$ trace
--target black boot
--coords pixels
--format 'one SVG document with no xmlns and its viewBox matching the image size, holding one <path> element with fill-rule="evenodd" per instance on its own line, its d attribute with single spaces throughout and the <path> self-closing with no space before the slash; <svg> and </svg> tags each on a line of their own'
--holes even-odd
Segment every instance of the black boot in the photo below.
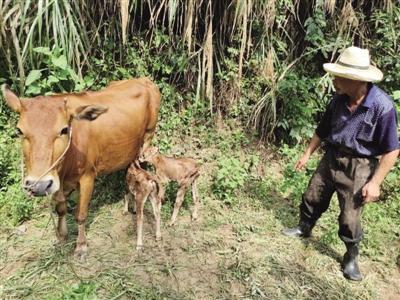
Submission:
<svg viewBox="0 0 400 300">
<path fill-rule="evenodd" d="M 282 230 L 282 233 L 287 236 L 292 237 L 304 237 L 306 238 L 311 236 L 311 231 L 313 227 L 313 226 L 308 223 L 304 221 L 300 221 L 298 226 L 293 228 L 286 228 Z"/>
<path fill-rule="evenodd" d="M 359 243 L 345 243 L 347 250 L 348 251 L 344 254 L 342 267 L 343 269 L 343 273 L 344 277 L 350 280 L 356 281 L 360 281 L 362 280 L 362 276 L 359 269 L 357 259 L 359 252 Z"/>
</svg>

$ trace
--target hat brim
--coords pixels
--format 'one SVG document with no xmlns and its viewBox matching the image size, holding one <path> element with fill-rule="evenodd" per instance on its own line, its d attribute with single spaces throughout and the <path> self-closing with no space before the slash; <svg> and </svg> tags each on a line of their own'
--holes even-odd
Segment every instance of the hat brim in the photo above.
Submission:
<svg viewBox="0 0 400 300">
<path fill-rule="evenodd" d="M 324 70 L 329 73 L 336 76 L 345 78 L 355 80 L 370 82 L 377 82 L 383 80 L 383 73 L 377 68 L 373 66 L 369 66 L 369 68 L 365 70 L 355 69 L 350 67 L 346 67 L 335 63 L 324 63 L 323 66 Z"/>
</svg>

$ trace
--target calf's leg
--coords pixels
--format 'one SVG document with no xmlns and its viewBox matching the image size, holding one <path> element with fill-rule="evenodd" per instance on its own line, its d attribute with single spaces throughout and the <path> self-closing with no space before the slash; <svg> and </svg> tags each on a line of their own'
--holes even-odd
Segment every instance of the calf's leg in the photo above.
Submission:
<svg viewBox="0 0 400 300">
<path fill-rule="evenodd" d="M 199 201 L 199 197 L 198 192 L 196 179 L 198 178 L 195 178 L 192 184 L 192 196 L 194 204 L 194 208 L 192 214 L 192 220 L 196 220 L 198 217 Z"/>
<path fill-rule="evenodd" d="M 158 194 L 157 196 L 156 186 L 154 186 L 154 188 L 151 194 L 151 198 L 150 198 L 153 209 L 156 225 L 156 239 L 157 241 L 161 239 L 161 228 L 160 230 L 161 224 L 161 199 Z"/>
<path fill-rule="evenodd" d="M 189 185 L 185 184 L 180 186 L 178 192 L 177 191 L 177 196 L 175 201 L 173 213 L 170 221 L 169 226 L 173 226 L 175 224 L 177 216 L 178 216 L 179 210 L 183 202 L 185 193 L 186 193 L 188 186 Z"/>
<path fill-rule="evenodd" d="M 142 235 L 143 229 L 143 211 L 144 205 L 148 197 L 149 193 L 150 192 L 145 192 L 139 191 L 135 193 L 136 211 L 137 234 L 137 243 L 136 250 L 139 251 L 143 249 L 143 239 Z"/>
<path fill-rule="evenodd" d="M 123 214 L 128 214 L 129 212 L 129 204 L 133 199 L 132 194 L 127 187 L 126 190 L 124 197 L 124 203 Z M 136 208 L 135 207 L 136 205 L 134 204 L 134 212 L 136 212 Z"/>
</svg>

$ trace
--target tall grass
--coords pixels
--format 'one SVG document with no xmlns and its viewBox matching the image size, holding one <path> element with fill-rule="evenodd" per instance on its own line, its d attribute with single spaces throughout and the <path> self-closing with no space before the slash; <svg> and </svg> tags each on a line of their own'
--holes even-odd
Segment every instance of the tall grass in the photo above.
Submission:
<svg viewBox="0 0 400 300">
<path fill-rule="evenodd" d="M 80 77 L 91 64 L 89 57 L 98 56 L 106 40 L 115 45 L 116 59 L 123 60 L 127 46 L 134 36 L 141 35 L 145 43 L 151 43 L 157 30 L 169 35 L 168 45 L 175 49 L 184 44 L 189 57 L 186 68 L 195 69 L 195 79 L 188 82 L 184 76 L 173 79 L 196 92 L 196 98 L 208 101 L 210 112 L 220 112 L 223 106 L 234 106 L 243 95 L 242 87 L 246 80 L 259 80 L 263 73 L 259 73 L 257 79 L 249 77 L 258 66 L 265 66 L 279 75 L 267 78 L 268 84 L 261 84 L 263 93 L 258 95 L 254 102 L 259 103 L 253 108 L 252 124 L 264 137 L 271 138 L 277 123 L 276 113 L 282 100 L 275 97 L 276 81 L 287 68 L 304 61 L 297 58 L 302 57 L 316 64 L 322 63 L 321 55 L 327 60 L 334 59 L 338 51 L 346 45 L 353 43 L 374 48 L 372 39 L 379 28 L 379 23 L 373 20 L 373 15 L 378 11 L 398 11 L 399 4 L 392 0 L 379 1 L 319 0 L 236 0 L 232 1 L 222 0 L 121 0 L 117 1 L 77 0 L 0 0 L 0 77 L 18 86 L 20 93 L 24 92 L 25 77 L 29 70 L 40 68 L 41 55 L 32 50 L 36 47 L 61 47 L 70 64 Z M 237 68 L 226 84 L 221 84 L 217 73 L 229 74 L 228 58 L 235 63 Z M 235 90 L 228 94 L 234 99 L 222 99 L 227 94 L 217 90 L 221 88 Z M 394 21 L 387 30 L 395 33 L 399 25 Z M 319 48 L 311 57 L 304 54 Z M 332 47 L 323 47 L 334 42 Z M 229 111 L 230 107 L 225 107 L 223 111 Z"/>
</svg>

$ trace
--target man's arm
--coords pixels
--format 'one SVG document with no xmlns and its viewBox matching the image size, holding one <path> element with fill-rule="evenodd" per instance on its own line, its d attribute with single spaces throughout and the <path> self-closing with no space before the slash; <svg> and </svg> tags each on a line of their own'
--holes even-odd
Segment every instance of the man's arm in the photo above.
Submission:
<svg viewBox="0 0 400 300">
<path fill-rule="evenodd" d="M 300 159 L 296 163 L 294 169 L 298 171 L 304 168 L 310 157 L 313 153 L 320 145 L 322 140 L 328 136 L 330 132 L 331 128 L 332 108 L 335 102 L 335 97 L 328 105 L 320 121 L 310 142 L 308 147 Z"/>
<path fill-rule="evenodd" d="M 369 182 L 363 187 L 362 191 L 362 195 L 364 198 L 363 202 L 366 203 L 374 201 L 379 197 L 380 193 L 380 186 L 386 176 L 394 165 L 399 154 L 399 148 L 390 152 L 383 154 L 380 161 L 378 166 L 373 176 Z"/>
<path fill-rule="evenodd" d="M 295 171 L 299 171 L 299 170 L 303 169 L 313 152 L 319 147 L 321 143 L 321 139 L 319 137 L 315 132 L 310 142 L 308 147 L 301 158 L 296 162 L 295 167 Z"/>
</svg>

